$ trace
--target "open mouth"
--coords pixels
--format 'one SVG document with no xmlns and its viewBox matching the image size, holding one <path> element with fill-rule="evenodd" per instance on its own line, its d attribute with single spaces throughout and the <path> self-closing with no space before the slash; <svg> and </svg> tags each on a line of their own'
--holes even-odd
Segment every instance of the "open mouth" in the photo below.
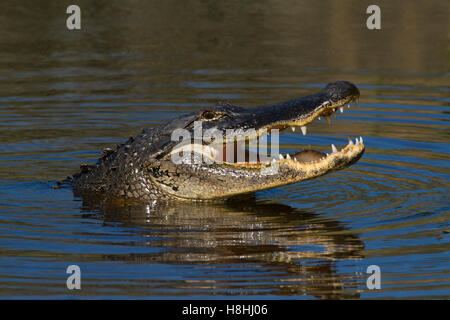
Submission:
<svg viewBox="0 0 450 320">
<path fill-rule="evenodd" d="M 261 149 L 262 139 L 266 138 L 263 132 L 267 134 L 273 133 L 272 129 L 277 129 L 282 132 L 288 130 L 296 131 L 296 127 L 305 137 L 307 134 L 307 125 L 316 120 L 326 119 L 331 124 L 331 116 L 337 113 L 343 113 L 345 109 L 350 109 L 351 105 L 356 106 L 358 97 L 354 96 L 335 102 L 326 101 L 310 112 L 301 115 L 298 119 L 280 122 L 272 123 L 261 128 L 252 135 L 247 135 L 230 139 L 201 145 L 191 144 L 188 149 L 201 155 L 205 158 L 213 162 L 246 169 L 267 167 L 275 163 L 283 164 L 295 167 L 303 165 L 315 165 L 320 166 L 322 164 L 329 166 L 332 162 L 337 168 L 341 159 L 348 164 L 354 163 L 352 159 L 358 160 L 364 149 L 363 137 L 356 138 L 354 141 L 349 138 L 348 144 L 342 147 L 337 147 L 333 144 L 330 144 L 330 152 L 323 152 L 312 149 L 304 149 L 301 151 L 293 153 L 288 153 L 284 155 L 267 148 Z M 184 146 L 171 151 L 174 153 L 187 150 Z"/>
</svg>

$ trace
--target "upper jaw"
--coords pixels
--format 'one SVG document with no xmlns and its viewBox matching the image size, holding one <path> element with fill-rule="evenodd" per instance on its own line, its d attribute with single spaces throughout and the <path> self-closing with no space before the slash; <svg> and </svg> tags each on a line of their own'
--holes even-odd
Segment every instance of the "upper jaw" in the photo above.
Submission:
<svg viewBox="0 0 450 320">
<path fill-rule="evenodd" d="M 301 127 L 302 135 L 306 135 L 307 129 L 306 125 L 317 119 L 325 118 L 331 123 L 330 117 L 333 113 L 344 112 L 345 107 L 350 108 L 351 102 L 356 107 L 360 93 L 356 86 L 349 82 L 345 81 L 338 81 L 327 85 L 324 89 L 315 94 L 301 98 L 288 101 L 273 105 L 246 109 L 242 108 L 231 116 L 222 121 L 216 122 L 202 122 L 202 131 L 213 129 L 222 136 L 222 140 L 217 145 L 213 142 L 203 142 L 200 147 L 201 153 L 214 160 L 215 155 L 222 146 L 222 142 L 225 143 L 256 138 L 262 135 L 270 134 L 270 129 L 276 129 L 283 130 L 291 126 L 294 132 L 296 127 Z M 236 133 L 230 137 L 225 134 L 230 128 Z M 171 150 L 170 154 L 181 151 L 179 147 L 176 147 Z"/>
<path fill-rule="evenodd" d="M 304 105 L 297 105 L 289 106 L 284 109 L 273 111 L 280 113 L 293 114 L 293 116 L 286 118 L 273 121 L 261 127 L 264 129 L 268 129 L 277 128 L 282 130 L 288 127 L 294 127 L 296 126 L 301 127 L 306 125 L 321 117 L 328 119 L 333 113 L 337 113 L 338 111 L 343 112 L 345 107 L 350 108 L 351 104 L 357 106 L 359 95 L 359 91 L 356 91 L 349 95 L 336 98 L 320 92 L 314 95 L 307 97 L 310 100 L 304 99 L 306 100 Z M 275 115 L 271 119 L 276 119 Z"/>
<path fill-rule="evenodd" d="M 351 104 L 357 106 L 358 101 L 360 94 L 359 90 L 353 84 L 343 81 L 330 84 L 323 90 L 315 94 L 301 98 L 287 101 L 278 104 L 247 109 L 243 109 L 241 113 L 233 115 L 233 119 L 218 124 L 208 123 L 204 124 L 205 129 L 215 128 L 221 132 L 225 140 L 225 133 L 228 128 L 242 133 L 242 137 L 237 135 L 236 140 L 252 138 L 254 137 L 247 134 L 249 129 L 255 129 L 256 136 L 260 136 L 263 133 L 267 133 L 272 129 L 276 129 L 283 130 L 289 127 L 302 127 L 307 125 L 317 119 L 322 117 L 326 119 L 330 122 L 330 116 L 334 113 L 343 112 L 345 107 L 350 108 Z M 342 92 L 334 90 L 332 85 L 341 83 L 346 84 L 349 88 Z M 330 85 L 332 89 L 328 88 Z"/>
</svg>

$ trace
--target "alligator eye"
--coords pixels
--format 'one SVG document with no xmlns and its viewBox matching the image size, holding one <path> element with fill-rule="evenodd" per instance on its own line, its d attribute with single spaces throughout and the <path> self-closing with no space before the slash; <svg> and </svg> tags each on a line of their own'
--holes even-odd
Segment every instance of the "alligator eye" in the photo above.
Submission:
<svg viewBox="0 0 450 320">
<path fill-rule="evenodd" d="M 210 121 L 211 120 L 215 120 L 220 118 L 224 115 L 220 112 L 217 112 L 213 110 L 204 110 L 206 111 L 202 111 L 199 116 L 199 119 L 204 120 Z"/>
</svg>

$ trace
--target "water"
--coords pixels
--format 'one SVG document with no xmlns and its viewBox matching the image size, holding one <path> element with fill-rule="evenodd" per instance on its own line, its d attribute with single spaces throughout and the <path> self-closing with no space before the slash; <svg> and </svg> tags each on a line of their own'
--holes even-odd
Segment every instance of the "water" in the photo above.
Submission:
<svg viewBox="0 0 450 320">
<path fill-rule="evenodd" d="M 449 165 L 450 156 L 449 131 L 450 110 L 447 38 L 448 3 L 444 1 L 415 2 L 379 1 L 383 16 L 381 32 L 365 29 L 365 6 L 351 2 L 251 2 L 167 1 L 125 2 L 114 1 L 78 2 L 82 10 L 82 31 L 69 32 L 65 27 L 65 8 L 61 3 L 6 2 L 0 14 L 0 272 L 0 296 L 8 298 L 211 298 L 450 298 Z M 362 159 L 351 168 L 310 181 L 256 193 L 254 197 L 242 202 L 222 204 L 184 203 L 173 205 L 119 205 L 75 197 L 70 189 L 53 189 L 54 182 L 76 172 L 80 163 L 95 162 L 102 148 L 124 142 L 130 136 L 173 117 L 225 100 L 248 107 L 278 102 L 316 92 L 328 82 L 347 79 L 361 88 L 360 104 L 328 125 L 324 120 L 308 126 L 308 136 L 289 132 L 281 136 L 281 152 L 292 152 L 300 144 L 327 150 L 330 144 L 346 144 L 348 136 L 363 136 L 367 149 Z M 66 289 L 66 268 L 75 263 L 82 269 L 82 290 L 74 292 Z M 368 265 L 379 265 L 382 275 L 380 291 L 366 288 Z"/>
</svg>

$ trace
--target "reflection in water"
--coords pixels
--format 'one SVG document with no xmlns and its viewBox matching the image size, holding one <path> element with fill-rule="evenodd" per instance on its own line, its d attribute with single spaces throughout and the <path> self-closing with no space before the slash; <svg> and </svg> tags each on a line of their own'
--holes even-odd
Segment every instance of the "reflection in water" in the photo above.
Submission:
<svg viewBox="0 0 450 320">
<path fill-rule="evenodd" d="M 147 246 L 165 248 L 162 252 L 134 254 L 110 254 L 102 256 L 106 260 L 139 263 L 183 264 L 206 265 L 214 264 L 218 268 L 240 265 L 253 265 L 256 274 L 248 280 L 235 281 L 232 274 L 223 278 L 212 278 L 185 281 L 184 288 L 231 289 L 241 282 L 250 292 L 262 286 L 267 289 L 267 294 L 280 295 L 305 295 L 326 298 L 357 298 L 359 294 L 348 290 L 361 285 L 361 280 L 356 276 L 351 280 L 336 272 L 335 260 L 354 259 L 362 258 L 361 250 L 365 247 L 358 237 L 348 233 L 344 226 L 337 221 L 324 218 L 312 212 L 296 209 L 286 205 L 274 203 L 260 203 L 253 198 L 242 200 L 218 203 L 180 202 L 149 205 L 119 203 L 111 201 L 85 198 L 82 202 L 86 217 L 104 219 L 105 224 L 119 223 L 127 227 L 137 227 L 141 237 L 148 237 Z M 270 269 L 271 273 L 264 272 L 257 281 L 254 277 L 258 276 L 258 269 Z"/>
</svg>

